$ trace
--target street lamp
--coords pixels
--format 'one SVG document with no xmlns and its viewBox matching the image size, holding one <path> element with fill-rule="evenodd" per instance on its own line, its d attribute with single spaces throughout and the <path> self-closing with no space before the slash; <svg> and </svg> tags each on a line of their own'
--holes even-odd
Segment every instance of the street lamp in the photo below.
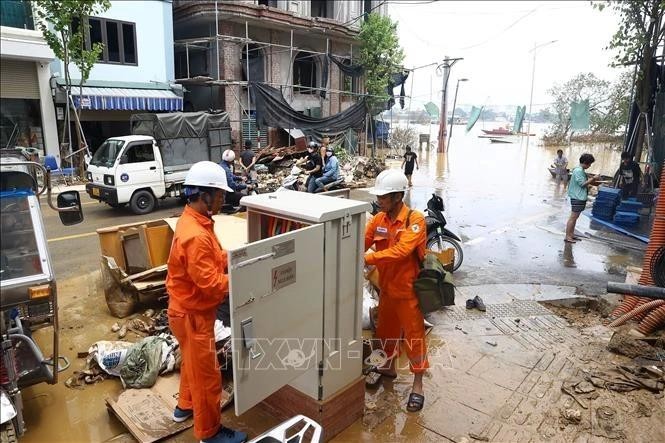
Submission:
<svg viewBox="0 0 665 443">
<path fill-rule="evenodd" d="M 536 55 L 537 49 L 557 42 L 559 40 L 551 40 L 553 41 L 546 42 L 539 45 L 535 43 L 533 49 L 528 52 L 533 52 L 533 63 L 532 67 L 531 88 L 529 107 L 529 119 L 527 129 L 527 138 L 526 149 L 528 149 L 530 136 L 530 128 L 532 117 L 532 106 L 534 86 L 535 73 Z"/>
<path fill-rule="evenodd" d="M 466 78 L 462 78 L 457 80 L 453 106 L 452 110 L 451 121 L 450 130 L 448 134 L 448 139 L 446 147 L 446 151 L 449 149 L 450 143 L 451 138 L 454 127 L 454 119 L 456 103 L 458 93 L 459 85 L 460 82 L 465 82 L 469 80 Z"/>
</svg>

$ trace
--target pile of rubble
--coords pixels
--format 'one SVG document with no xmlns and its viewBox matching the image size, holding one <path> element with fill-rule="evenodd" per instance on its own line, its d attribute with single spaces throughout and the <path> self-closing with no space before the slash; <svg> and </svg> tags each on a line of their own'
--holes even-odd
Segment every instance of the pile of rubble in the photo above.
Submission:
<svg viewBox="0 0 665 443">
<path fill-rule="evenodd" d="M 282 182 L 289 174 L 297 159 L 305 155 L 303 151 L 299 151 L 296 146 L 282 148 L 267 148 L 258 152 L 259 160 L 255 168 L 258 175 L 258 183 L 257 192 L 261 193 L 274 192 L 280 187 Z M 357 156 L 351 157 L 342 155 L 340 161 L 340 174 L 345 180 L 346 186 L 351 189 L 362 188 L 371 186 L 375 177 L 386 168 L 382 159 Z M 302 181 L 306 181 L 306 177 L 303 173 Z"/>
</svg>

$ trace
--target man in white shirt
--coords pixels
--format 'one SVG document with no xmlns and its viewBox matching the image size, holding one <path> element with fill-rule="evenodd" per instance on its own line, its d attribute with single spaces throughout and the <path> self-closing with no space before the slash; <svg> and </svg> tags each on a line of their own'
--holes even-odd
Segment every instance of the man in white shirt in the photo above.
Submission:
<svg viewBox="0 0 665 443">
<path fill-rule="evenodd" d="M 555 178 L 557 185 L 563 182 L 564 184 L 567 183 L 568 177 L 568 170 L 567 168 L 568 162 L 567 158 L 563 154 L 563 150 L 559 149 L 553 163 L 555 168 Z"/>
</svg>

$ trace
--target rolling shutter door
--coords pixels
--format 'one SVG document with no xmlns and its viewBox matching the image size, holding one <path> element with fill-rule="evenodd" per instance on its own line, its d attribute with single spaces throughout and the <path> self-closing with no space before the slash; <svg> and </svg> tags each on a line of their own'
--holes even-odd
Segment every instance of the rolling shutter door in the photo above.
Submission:
<svg viewBox="0 0 665 443">
<path fill-rule="evenodd" d="M 40 95 L 35 63 L 8 59 L 3 59 L 0 65 L 0 97 L 5 98 L 32 99 L 39 99 Z"/>
</svg>

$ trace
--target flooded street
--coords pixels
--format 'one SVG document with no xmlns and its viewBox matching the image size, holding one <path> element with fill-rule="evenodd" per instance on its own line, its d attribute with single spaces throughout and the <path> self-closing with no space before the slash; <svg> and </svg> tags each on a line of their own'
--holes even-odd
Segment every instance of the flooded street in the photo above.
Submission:
<svg viewBox="0 0 665 443">
<path fill-rule="evenodd" d="M 537 302 L 563 294 L 567 297 L 582 295 L 594 297 L 604 294 L 607 280 L 624 281 L 627 266 L 641 266 L 644 245 L 622 236 L 596 230 L 583 215 L 578 222 L 577 231 L 596 235 L 574 245 L 564 244 L 564 226 L 570 210 L 564 186 L 557 186 L 547 170 L 556 154 L 556 148 L 543 147 L 533 136 L 527 150 L 525 138 L 514 144 L 497 144 L 477 137 L 479 129 L 465 135 L 463 126 L 456 126 L 448 154 L 414 148 L 421 168 L 413 174 L 413 188 L 407 194 L 407 204 L 422 211 L 433 192 L 443 197 L 448 227 L 463 239 L 464 263 L 454 277 L 459 289 L 454 310 L 429 318 L 436 325 L 428 337 L 433 366 L 425 379 L 426 404 L 420 414 L 407 413 L 404 405 L 412 380 L 405 369 L 396 380 L 367 393 L 365 416 L 333 440 L 339 442 L 387 442 L 469 441 L 468 433 L 488 438 L 484 441 L 573 440 L 575 433 L 560 432 L 552 411 L 557 402 L 564 402 L 557 382 L 580 373 L 571 351 L 580 345 L 590 356 L 588 361 L 606 361 L 594 347 L 606 338 L 585 330 L 576 330 Z M 61 351 L 71 362 L 71 367 L 62 373 L 57 386 L 40 385 L 24 390 L 27 432 L 22 442 L 134 441 L 122 424 L 106 408 L 105 399 L 121 392 L 120 380 L 111 379 L 78 390 L 64 387 L 65 380 L 84 367 L 85 360 L 76 357 L 97 340 L 114 340 L 110 327 L 117 320 L 109 314 L 99 282 L 99 272 L 87 273 L 93 265 L 81 259 L 79 264 L 87 272 L 59 280 Z M 591 152 L 597 158 L 589 172 L 613 175 L 619 161 L 619 152 L 606 147 L 574 145 L 563 149 L 572 170 L 582 152 Z M 277 422 L 258 406 L 237 418 L 229 407 L 223 414 L 226 426 L 243 429 L 253 438 Z M 488 305 L 488 315 L 473 316 L 463 311 L 464 299 L 471 294 L 481 294 Z M 194 441 L 191 428 L 168 441 Z M 352 198 L 370 200 L 366 190 L 353 190 Z M 97 237 L 89 237 L 85 247 L 98 249 Z M 665 419 L 655 406 L 651 423 Z M 544 128 L 534 124 L 531 131 L 541 135 Z M 530 430 L 522 436 L 518 431 L 521 425 Z M 398 168 L 401 160 L 389 160 L 389 164 Z M 654 429 L 654 441 L 663 434 Z M 616 245 L 600 238 L 617 240 Z M 605 392 L 599 401 L 610 399 Z M 417 130 L 427 134 L 428 126 Z M 138 338 L 129 333 L 129 341 Z"/>
</svg>

